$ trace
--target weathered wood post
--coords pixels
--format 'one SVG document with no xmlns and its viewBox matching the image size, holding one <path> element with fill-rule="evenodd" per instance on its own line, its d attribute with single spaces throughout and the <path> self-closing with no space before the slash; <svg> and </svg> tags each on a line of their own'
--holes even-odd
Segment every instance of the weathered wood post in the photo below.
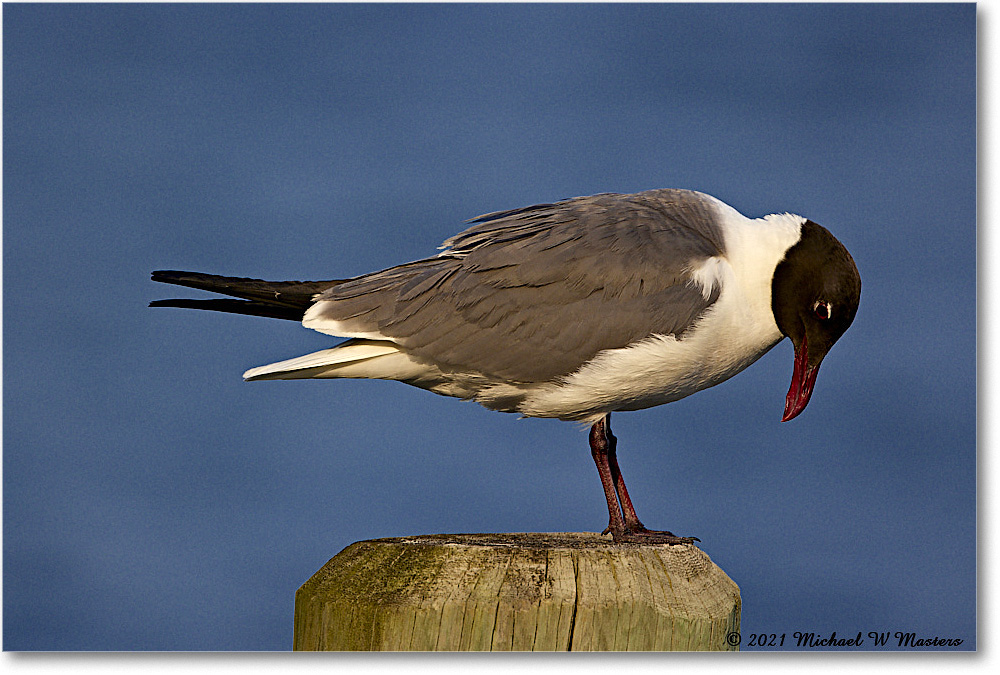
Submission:
<svg viewBox="0 0 1000 675">
<path fill-rule="evenodd" d="M 700 550 L 692 545 L 613 545 L 608 538 L 589 533 L 432 535 L 356 542 L 334 557 L 297 591 L 295 603 L 294 650 L 548 651 L 567 650 L 735 650 L 726 637 L 740 630 L 740 598 L 738 586 Z"/>
</svg>

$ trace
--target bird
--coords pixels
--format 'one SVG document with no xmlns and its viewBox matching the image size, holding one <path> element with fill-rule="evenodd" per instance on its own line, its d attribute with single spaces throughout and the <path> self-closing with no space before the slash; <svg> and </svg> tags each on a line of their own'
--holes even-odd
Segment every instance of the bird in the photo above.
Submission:
<svg viewBox="0 0 1000 675">
<path fill-rule="evenodd" d="M 466 229 L 445 241 L 436 255 L 352 278 L 321 281 L 274 281 L 169 270 L 153 271 L 151 280 L 230 296 L 225 298 L 155 300 L 149 306 L 201 309 L 297 321 L 307 328 L 345 340 L 328 349 L 246 370 L 244 380 L 370 378 L 398 381 L 442 395 L 473 401 L 488 409 L 527 417 L 554 418 L 589 425 L 589 442 L 609 511 L 608 533 L 614 543 L 687 545 L 701 539 L 646 528 L 636 514 L 617 460 L 617 440 L 609 425 L 612 412 L 639 410 L 672 402 L 721 383 L 748 367 L 783 339 L 790 338 L 794 351 L 792 380 L 786 396 L 782 422 L 798 416 L 809 403 L 823 359 L 856 318 L 862 282 L 853 258 L 841 242 L 815 221 L 786 212 L 751 219 L 717 198 L 693 190 L 657 189 L 630 194 L 604 193 L 490 213 L 468 220 Z"/>
</svg>

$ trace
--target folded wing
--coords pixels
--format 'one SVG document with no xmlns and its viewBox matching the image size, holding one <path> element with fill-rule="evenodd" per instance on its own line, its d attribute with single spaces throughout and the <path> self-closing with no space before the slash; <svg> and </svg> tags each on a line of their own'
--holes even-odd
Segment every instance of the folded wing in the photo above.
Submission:
<svg viewBox="0 0 1000 675">
<path fill-rule="evenodd" d="M 321 292 L 302 320 L 305 326 L 334 335 L 391 341 L 413 358 L 447 370 L 481 373 L 495 379 L 528 383 L 545 382 L 573 372 L 600 351 L 624 347 L 653 334 L 682 336 L 718 297 L 718 287 L 707 288 L 691 274 L 708 260 L 725 254 L 713 198 L 683 190 L 658 190 L 632 195 L 597 195 L 480 216 L 468 230 L 446 241 L 442 255 L 347 280 Z"/>
</svg>

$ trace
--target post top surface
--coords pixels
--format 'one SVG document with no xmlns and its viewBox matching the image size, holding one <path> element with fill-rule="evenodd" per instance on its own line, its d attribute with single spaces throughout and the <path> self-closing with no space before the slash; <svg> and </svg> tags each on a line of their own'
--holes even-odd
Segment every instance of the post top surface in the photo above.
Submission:
<svg viewBox="0 0 1000 675">
<path fill-rule="evenodd" d="M 597 533 L 557 532 L 559 533 L 483 533 L 437 534 L 367 540 L 370 543 L 440 546 L 445 545 L 498 548 L 513 547 L 533 549 L 598 549 L 621 550 L 628 548 L 647 548 L 685 550 L 698 548 L 688 544 L 673 545 L 663 544 L 615 544 L 610 535 L 601 535 Z"/>
</svg>

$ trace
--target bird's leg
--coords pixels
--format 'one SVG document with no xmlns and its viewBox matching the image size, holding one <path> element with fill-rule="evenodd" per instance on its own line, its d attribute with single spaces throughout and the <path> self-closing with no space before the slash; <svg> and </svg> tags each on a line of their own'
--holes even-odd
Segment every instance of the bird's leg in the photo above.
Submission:
<svg viewBox="0 0 1000 675">
<path fill-rule="evenodd" d="M 610 424 L 610 413 L 605 416 L 604 422 L 606 437 L 608 441 L 607 459 L 616 494 L 624 517 L 624 522 L 627 528 L 633 531 L 641 531 L 646 529 L 638 518 L 630 498 L 616 458 L 617 438 L 613 435 Z"/>
<path fill-rule="evenodd" d="M 609 526 L 602 534 L 610 532 L 616 542 L 656 543 L 678 544 L 699 541 L 697 538 L 679 537 L 667 531 L 648 530 L 639 520 L 627 491 L 616 457 L 617 439 L 611 432 L 610 423 L 610 413 L 605 418 L 593 425 L 590 432 L 590 446 L 604 488 L 609 510 Z"/>
<path fill-rule="evenodd" d="M 609 513 L 609 526 L 603 533 L 611 532 L 615 541 L 620 541 L 627 531 L 618 502 L 613 474 L 609 462 L 609 450 L 610 444 L 606 429 L 607 416 L 593 425 L 590 431 L 589 440 L 592 453 L 602 484 L 606 497 Z"/>
</svg>

